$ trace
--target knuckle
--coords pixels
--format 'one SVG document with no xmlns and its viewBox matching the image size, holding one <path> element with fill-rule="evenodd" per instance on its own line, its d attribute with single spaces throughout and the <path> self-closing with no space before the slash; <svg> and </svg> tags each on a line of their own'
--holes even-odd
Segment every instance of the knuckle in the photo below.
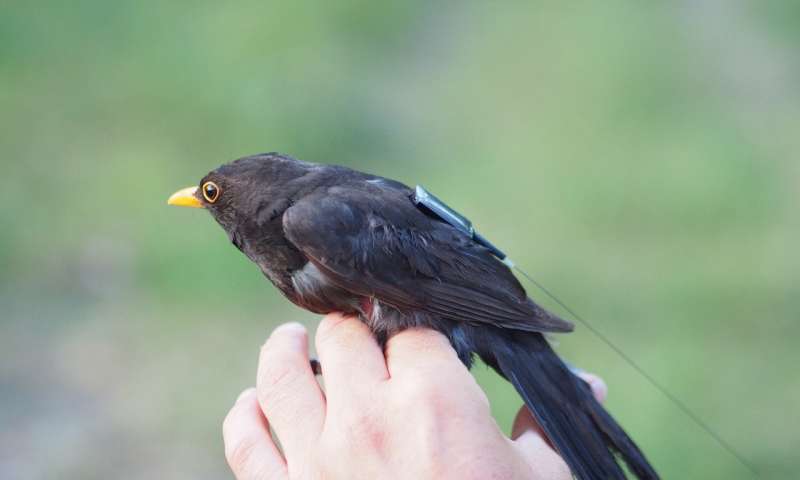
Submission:
<svg viewBox="0 0 800 480">
<path fill-rule="evenodd" d="M 323 318 L 318 327 L 315 340 L 318 346 L 320 345 L 339 342 L 347 328 L 353 318 L 339 314 L 332 314 Z"/>
<path fill-rule="evenodd" d="M 230 438 L 233 433 L 235 419 L 238 413 L 236 410 L 236 406 L 234 406 L 228 413 L 224 419 L 222 424 L 223 436 L 225 439 Z"/>
<path fill-rule="evenodd" d="M 279 358 L 272 358 L 263 363 L 258 380 L 259 384 L 259 393 L 263 393 L 266 390 L 270 390 L 280 388 L 292 383 L 293 379 L 296 378 L 299 372 L 294 368 L 292 362 L 283 361 Z"/>
<path fill-rule="evenodd" d="M 226 442 L 225 449 L 225 457 L 231 469 L 236 473 L 240 475 L 246 472 L 251 462 L 257 443 L 257 439 L 251 436 L 244 436 L 231 442 Z"/>
<path fill-rule="evenodd" d="M 398 333 L 389 339 L 389 345 L 394 347 L 413 352 L 416 354 L 422 352 L 430 354 L 449 349 L 450 345 L 446 337 L 438 331 L 428 328 L 409 328 Z"/>
<path fill-rule="evenodd" d="M 411 378 L 406 381 L 403 388 L 403 394 L 398 397 L 404 403 L 408 402 L 414 405 L 425 404 L 436 404 L 442 401 L 446 396 L 442 390 L 441 383 L 430 376 L 426 375 L 421 375 Z"/>
<path fill-rule="evenodd" d="M 374 415 L 357 415 L 349 421 L 344 428 L 344 435 L 348 443 L 357 446 L 356 451 L 383 452 L 386 442 L 386 430 L 382 422 Z"/>
<path fill-rule="evenodd" d="M 302 376 L 302 367 L 305 367 L 307 360 L 302 353 L 278 346 L 272 347 L 267 344 L 262 351 L 258 374 L 258 389 L 259 397 L 266 390 L 272 390 L 284 388 L 292 383 L 298 378 Z"/>
<path fill-rule="evenodd" d="M 258 397 L 260 405 L 269 412 L 284 408 L 287 404 L 290 396 L 289 393 L 293 390 L 292 386 L 297 378 L 297 374 L 291 368 L 281 367 L 276 367 L 264 372 L 259 380 Z"/>
<path fill-rule="evenodd" d="M 437 424 L 444 418 L 464 417 L 475 418 L 489 417 L 491 410 L 489 399 L 479 386 L 448 381 L 432 376 L 421 376 L 407 379 L 397 395 L 392 396 L 393 402 L 391 406 L 393 415 L 406 416 L 413 415 L 419 422 Z"/>
<path fill-rule="evenodd" d="M 384 416 L 378 412 L 379 408 L 369 409 L 356 408 L 346 412 L 338 412 L 336 416 L 329 417 L 330 422 L 319 438 L 318 449 L 322 465 L 325 466 L 327 458 L 335 463 L 342 463 L 363 462 L 364 456 L 377 457 L 382 457 L 387 454 L 389 446 L 389 431 Z"/>
<path fill-rule="evenodd" d="M 446 394 L 442 392 L 440 388 L 429 381 L 423 380 L 414 380 L 407 383 L 397 395 L 393 396 L 389 408 L 391 415 L 398 418 L 406 418 L 413 417 L 415 422 L 428 428 L 438 428 L 436 425 L 442 417 L 451 415 L 459 408 L 451 408 L 451 402 Z"/>
<path fill-rule="evenodd" d="M 257 383 L 257 394 L 258 402 L 268 418 L 272 415 L 278 415 L 284 417 L 288 415 L 295 415 L 301 406 L 296 404 L 294 393 L 297 389 L 298 382 L 302 380 L 302 372 L 292 366 L 291 362 L 286 363 L 280 362 L 270 362 L 262 366 Z"/>
</svg>

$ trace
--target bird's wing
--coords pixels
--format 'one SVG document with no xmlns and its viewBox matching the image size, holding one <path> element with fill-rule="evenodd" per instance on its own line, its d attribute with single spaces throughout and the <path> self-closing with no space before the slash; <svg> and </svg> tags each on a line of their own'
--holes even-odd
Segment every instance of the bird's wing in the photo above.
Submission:
<svg viewBox="0 0 800 480">
<path fill-rule="evenodd" d="M 508 268 L 470 238 L 448 225 L 428 217 L 415 207 L 405 191 L 370 186 L 367 190 L 334 187 L 323 193 L 302 198 L 285 212 L 283 222 L 286 237 L 317 266 L 331 282 L 357 295 L 374 297 L 403 311 L 419 310 L 457 321 L 490 324 L 505 328 L 542 332 L 566 332 L 572 330 L 573 325 L 544 310 L 527 297 L 524 290 Z"/>
</svg>

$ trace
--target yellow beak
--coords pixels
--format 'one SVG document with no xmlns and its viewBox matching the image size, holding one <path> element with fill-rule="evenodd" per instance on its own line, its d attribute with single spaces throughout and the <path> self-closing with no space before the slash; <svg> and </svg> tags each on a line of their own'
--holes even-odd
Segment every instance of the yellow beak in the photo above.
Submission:
<svg viewBox="0 0 800 480">
<path fill-rule="evenodd" d="M 195 208 L 205 208 L 201 202 L 195 195 L 198 187 L 194 186 L 181 189 L 170 196 L 167 203 L 170 205 Z"/>
</svg>

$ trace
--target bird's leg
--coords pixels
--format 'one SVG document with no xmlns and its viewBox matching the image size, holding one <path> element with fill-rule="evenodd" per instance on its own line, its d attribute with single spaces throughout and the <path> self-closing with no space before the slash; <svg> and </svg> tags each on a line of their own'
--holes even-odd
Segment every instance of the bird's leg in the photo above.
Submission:
<svg viewBox="0 0 800 480">
<path fill-rule="evenodd" d="M 317 375 L 321 375 L 322 371 L 321 364 L 318 359 L 314 358 L 310 358 L 310 366 L 312 371 L 315 376 Z"/>
</svg>

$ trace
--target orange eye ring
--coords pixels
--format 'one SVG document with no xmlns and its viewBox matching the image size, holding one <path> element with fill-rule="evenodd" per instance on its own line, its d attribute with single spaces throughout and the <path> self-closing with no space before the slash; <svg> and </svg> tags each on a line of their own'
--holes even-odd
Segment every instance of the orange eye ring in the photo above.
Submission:
<svg viewBox="0 0 800 480">
<path fill-rule="evenodd" d="M 219 197 L 221 190 L 216 183 L 210 181 L 203 184 L 202 189 L 202 193 L 205 200 L 212 204 L 216 202 Z"/>
</svg>

